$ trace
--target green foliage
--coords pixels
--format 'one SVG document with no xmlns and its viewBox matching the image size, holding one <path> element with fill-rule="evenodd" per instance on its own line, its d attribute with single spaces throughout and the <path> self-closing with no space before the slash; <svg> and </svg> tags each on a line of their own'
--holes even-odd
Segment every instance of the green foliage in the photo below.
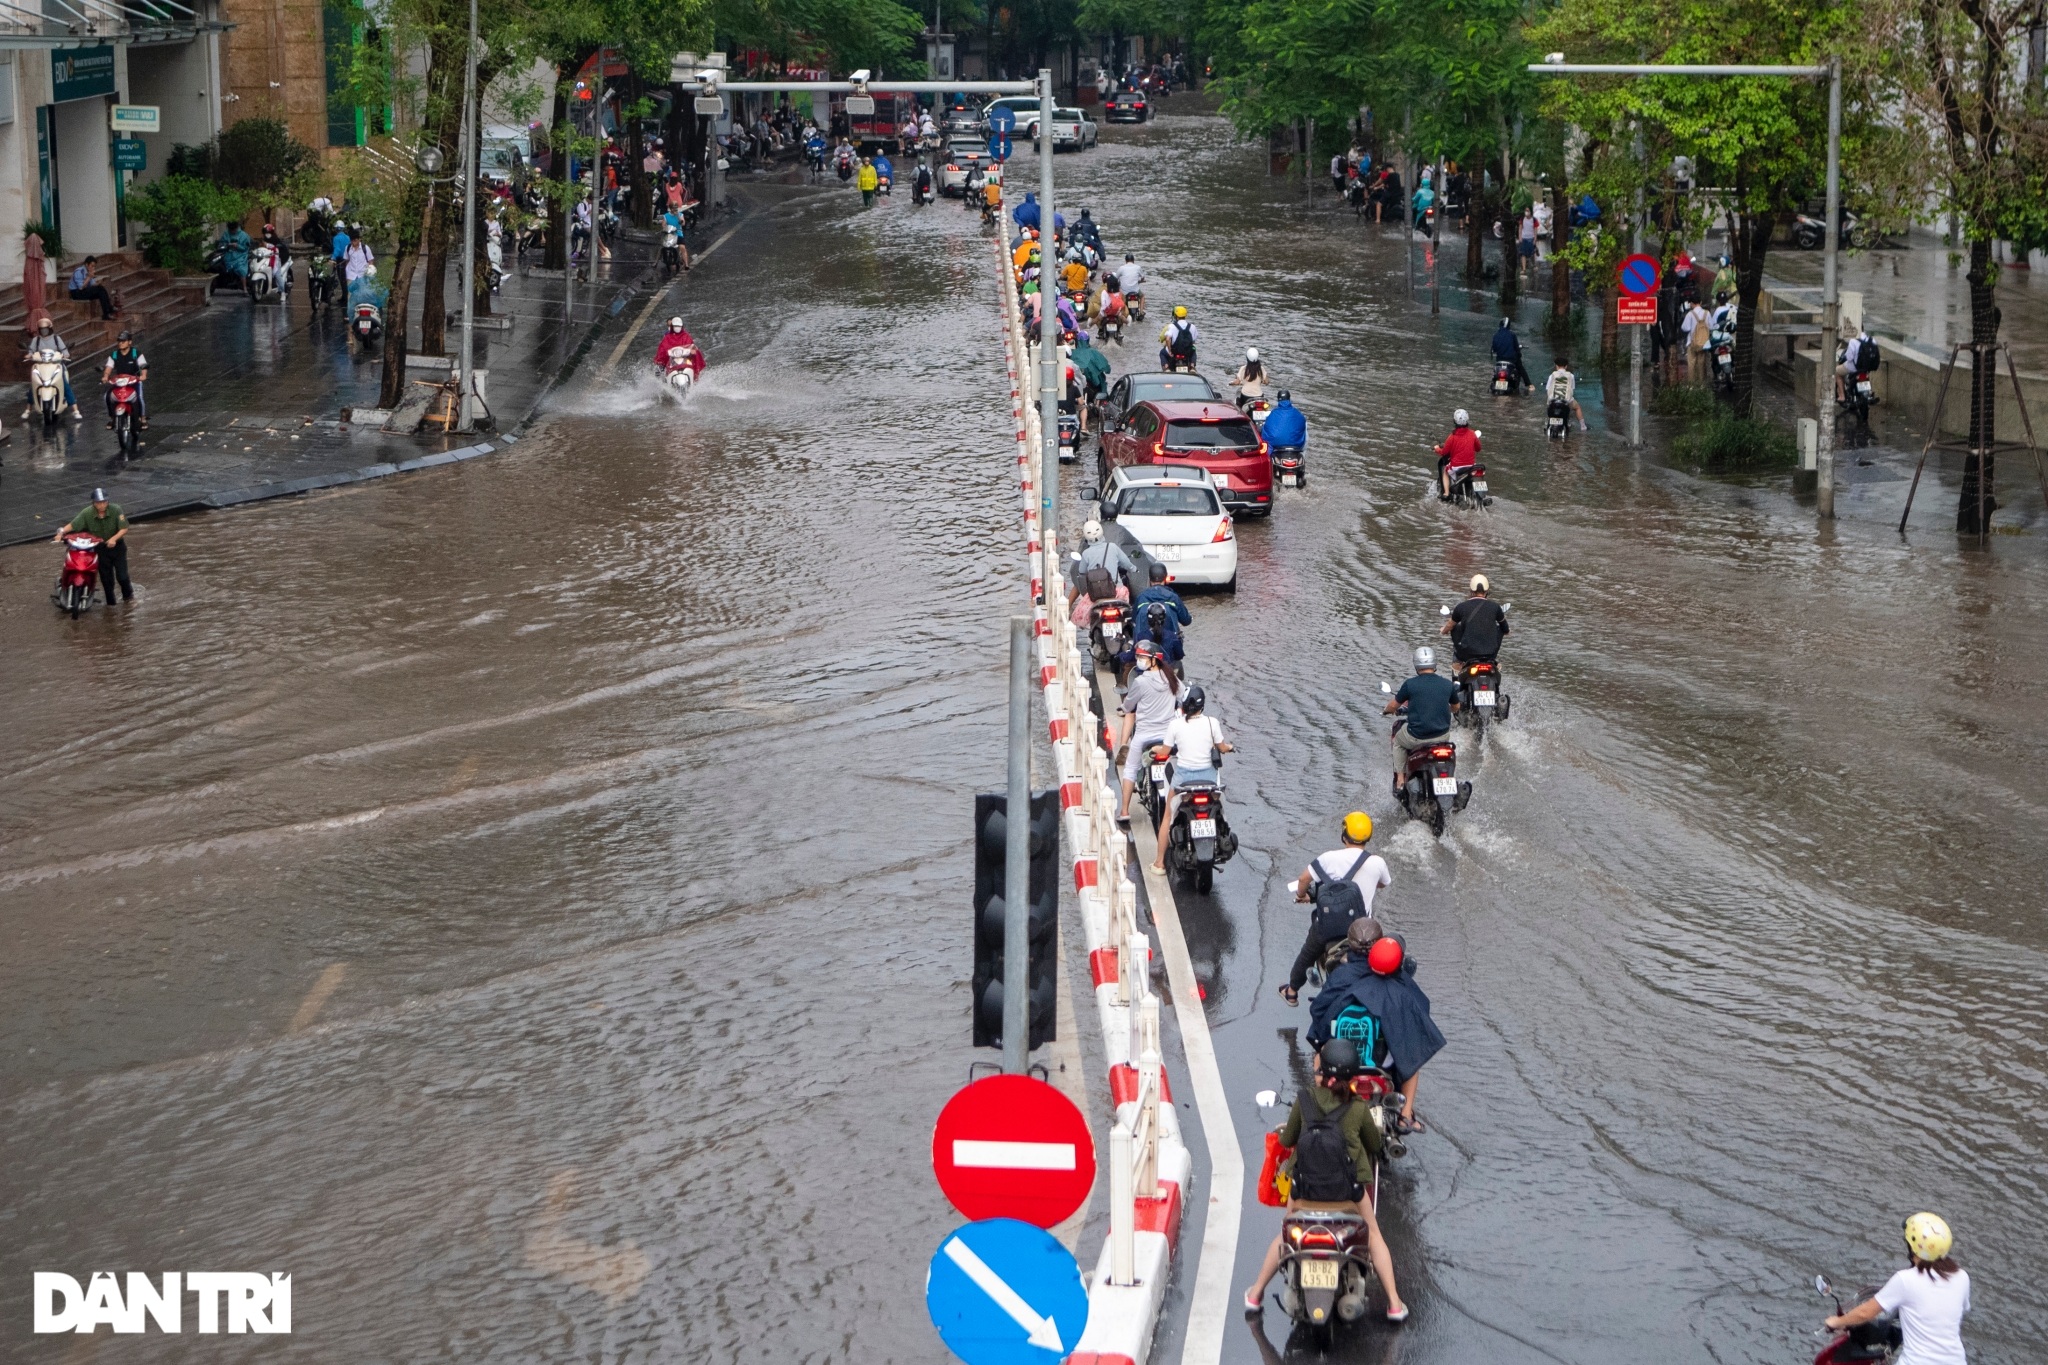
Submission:
<svg viewBox="0 0 2048 1365">
<path fill-rule="evenodd" d="M 1685 417 L 1712 416 L 1718 411 L 1719 405 L 1713 388 L 1700 384 L 1684 383 L 1663 385 L 1654 391 L 1647 405 L 1650 412 L 1661 415 Z"/>
<path fill-rule="evenodd" d="M 1712 469 L 1750 468 L 1790 466 L 1797 460 L 1795 439 L 1784 429 L 1765 420 L 1741 417 L 1731 413 L 1722 413 L 1681 433 L 1673 442 L 1673 453 L 1680 461 Z"/>
<path fill-rule="evenodd" d="M 175 145 L 167 170 L 169 175 L 217 181 L 227 187 L 255 192 L 260 196 L 271 196 L 292 185 L 315 161 L 314 151 L 291 137 L 285 122 L 264 118 L 249 118 L 229 126 L 207 143 L 195 146 Z"/>
<path fill-rule="evenodd" d="M 808 65 L 822 65 L 841 73 L 861 68 L 896 73 L 906 70 L 917 58 L 916 38 L 927 22 L 918 10 L 890 0 L 711 0 L 709 15 L 721 46 L 732 48 L 755 48 Z"/>
<path fill-rule="evenodd" d="M 1162 0 L 1079 0 L 1075 17 L 1076 24 L 1085 33 L 1121 37 L 1177 34 L 1181 27 L 1181 11 Z"/>
<path fill-rule="evenodd" d="M 54 260 L 62 258 L 64 251 L 60 229 L 54 224 L 47 224 L 34 220 L 28 220 L 23 225 L 22 230 L 24 238 L 31 234 L 41 236 L 45 258 Z"/>
<path fill-rule="evenodd" d="M 128 216 L 146 228 L 141 248 L 146 262 L 179 275 L 202 273 L 205 258 L 223 223 L 240 220 L 250 207 L 251 193 L 187 174 L 166 174 L 127 199 Z"/>
</svg>

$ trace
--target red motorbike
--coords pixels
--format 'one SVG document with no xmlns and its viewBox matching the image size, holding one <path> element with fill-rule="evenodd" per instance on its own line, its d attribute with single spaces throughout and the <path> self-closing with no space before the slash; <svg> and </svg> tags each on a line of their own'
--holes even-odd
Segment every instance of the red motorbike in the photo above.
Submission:
<svg viewBox="0 0 2048 1365">
<path fill-rule="evenodd" d="M 112 404 L 114 425 L 120 450 L 125 455 L 134 455 L 139 445 L 138 427 L 139 405 L 139 381 L 135 375 L 117 374 L 112 377 Z"/>
<path fill-rule="evenodd" d="M 1813 1365 L 1873 1365 L 1891 1360 L 1903 1345 L 1902 1329 L 1896 1319 L 1887 1314 L 1836 1334 L 1815 1356 Z M 1820 1274 L 1814 1281 L 1816 1292 L 1834 1303 L 1836 1315 L 1840 1316 L 1844 1310 L 1827 1277 Z"/>
<path fill-rule="evenodd" d="M 98 577 L 100 538 L 84 532 L 72 532 L 65 535 L 66 556 L 53 599 L 60 610 L 67 611 L 74 620 L 94 604 L 94 586 Z"/>
<path fill-rule="evenodd" d="M 1403 781 L 1396 797 L 1411 818 L 1427 821 L 1433 835 L 1440 838 L 1444 832 L 1449 814 L 1464 810 L 1472 797 L 1472 784 L 1456 777 L 1456 747 L 1449 734 L 1406 751 Z M 1396 714 L 1393 729 L 1398 731 L 1405 718 L 1405 706 Z M 1382 680 L 1381 692 L 1391 696 L 1393 688 Z"/>
</svg>

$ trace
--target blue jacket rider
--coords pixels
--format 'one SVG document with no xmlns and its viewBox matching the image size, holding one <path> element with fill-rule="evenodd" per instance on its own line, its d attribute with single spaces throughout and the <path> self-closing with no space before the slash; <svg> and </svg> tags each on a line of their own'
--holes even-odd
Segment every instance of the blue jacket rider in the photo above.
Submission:
<svg viewBox="0 0 2048 1365">
<path fill-rule="evenodd" d="M 1298 407 L 1293 405 L 1288 391 L 1280 390 L 1274 407 L 1269 411 L 1264 424 L 1263 433 L 1270 446 L 1276 448 L 1300 448 L 1305 446 L 1306 432 L 1305 416 Z"/>
<path fill-rule="evenodd" d="M 1150 584 L 1134 597 L 1132 603 L 1133 630 L 1132 651 L 1138 641 L 1153 639 L 1171 661 L 1178 662 L 1183 656 L 1185 650 L 1180 628 L 1191 624 L 1192 617 L 1179 594 L 1165 584 L 1167 573 L 1165 565 L 1155 560 L 1149 566 Z M 1162 604 L 1166 610 L 1165 630 L 1156 638 L 1149 630 L 1147 606 L 1154 603 Z"/>
<path fill-rule="evenodd" d="M 1512 380 L 1521 387 L 1533 387 L 1532 382 L 1524 367 L 1521 344 L 1518 336 L 1513 332 L 1511 319 L 1504 318 L 1502 324 L 1493 335 L 1491 345 L 1493 355 L 1497 360 L 1510 364 Z"/>
</svg>

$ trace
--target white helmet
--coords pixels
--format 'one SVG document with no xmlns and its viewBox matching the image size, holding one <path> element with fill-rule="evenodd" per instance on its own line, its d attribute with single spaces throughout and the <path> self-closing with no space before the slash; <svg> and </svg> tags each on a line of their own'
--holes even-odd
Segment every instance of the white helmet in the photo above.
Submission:
<svg viewBox="0 0 2048 1365">
<path fill-rule="evenodd" d="M 1470 413 L 1466 410 L 1461 408 L 1454 411 L 1453 417 L 1454 425 L 1458 427 L 1465 427 L 1470 425 Z"/>
<path fill-rule="evenodd" d="M 1093 544 L 1098 542 L 1102 539 L 1103 529 L 1099 521 L 1090 519 L 1082 526 L 1082 537 L 1084 544 Z"/>
<path fill-rule="evenodd" d="M 1250 362 L 1257 362 L 1259 359 L 1259 353 L 1256 347 L 1248 347 L 1246 353 L 1246 359 Z"/>
<path fill-rule="evenodd" d="M 1422 646 L 1415 649 L 1413 656 L 1413 666 L 1418 671 L 1426 671 L 1433 670 L 1435 666 L 1435 658 L 1433 649 L 1428 646 Z"/>
<path fill-rule="evenodd" d="M 1490 582 L 1484 574 L 1476 574 L 1471 577 L 1469 584 L 1469 590 L 1475 593 L 1484 594 L 1490 590 Z"/>
<path fill-rule="evenodd" d="M 680 331 L 684 329 L 684 321 L 680 314 L 669 318 L 666 325 L 670 331 Z"/>
</svg>

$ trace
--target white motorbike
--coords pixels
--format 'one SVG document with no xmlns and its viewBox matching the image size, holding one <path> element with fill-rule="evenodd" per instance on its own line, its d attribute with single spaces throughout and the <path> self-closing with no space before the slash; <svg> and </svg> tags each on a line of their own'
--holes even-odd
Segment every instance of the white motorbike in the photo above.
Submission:
<svg viewBox="0 0 2048 1365">
<path fill-rule="evenodd" d="M 696 373 L 690 361 L 697 354 L 694 347 L 683 347 L 671 352 L 661 379 L 667 390 L 679 400 L 686 397 L 694 384 Z"/>
<path fill-rule="evenodd" d="M 289 254 L 270 242 L 258 242 L 250 251 L 249 289 L 252 300 L 260 302 L 274 292 L 287 304 L 292 285 L 293 267 Z"/>
<path fill-rule="evenodd" d="M 494 235 L 487 241 L 486 250 L 489 292 L 495 293 L 499 291 L 506 277 L 506 272 L 503 265 L 503 251 L 499 238 Z"/>
<path fill-rule="evenodd" d="M 45 431 L 53 426 L 66 410 L 65 394 L 68 352 L 33 359 L 30 368 L 30 383 L 31 409 L 41 418 Z"/>
</svg>

